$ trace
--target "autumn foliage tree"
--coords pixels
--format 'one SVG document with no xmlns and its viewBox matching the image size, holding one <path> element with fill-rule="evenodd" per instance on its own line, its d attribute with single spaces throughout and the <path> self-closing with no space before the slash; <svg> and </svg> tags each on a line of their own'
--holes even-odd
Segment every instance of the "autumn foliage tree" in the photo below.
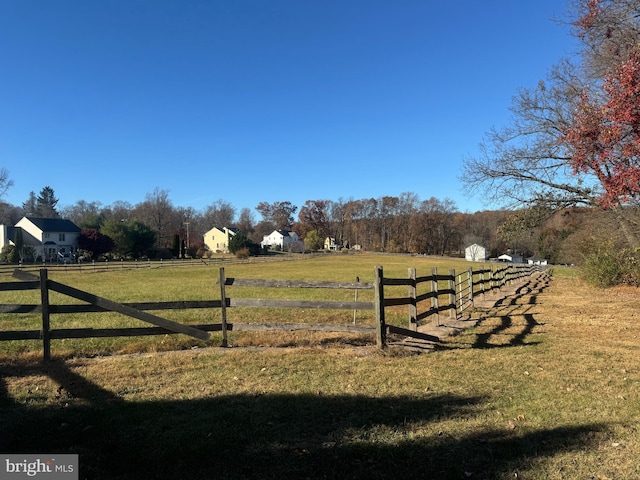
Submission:
<svg viewBox="0 0 640 480">
<path fill-rule="evenodd" d="M 573 2 L 578 6 L 573 31 L 583 46 L 579 63 L 561 60 L 551 71 L 547 80 L 539 82 L 535 89 L 522 89 L 514 99 L 512 123 L 503 129 L 492 129 L 487 135 L 479 156 L 466 160 L 462 178 L 469 190 L 482 189 L 489 199 L 510 207 L 544 209 L 551 214 L 555 211 L 577 206 L 608 209 L 618 221 L 628 246 L 636 247 L 640 236 L 636 210 L 630 207 L 640 201 L 640 31 L 640 0 L 589 0 Z"/>
<path fill-rule="evenodd" d="M 573 120 L 560 139 L 567 147 L 570 153 L 570 165 L 574 174 L 583 173 L 594 176 L 600 185 L 598 204 L 614 212 L 630 247 L 638 245 L 638 222 L 635 215 L 630 215 L 625 206 L 638 205 L 640 198 L 640 27 L 638 20 L 638 11 L 640 4 L 637 0 L 588 0 L 584 5 L 582 14 L 575 23 L 578 37 L 586 44 L 584 56 L 586 70 L 595 81 L 589 82 L 576 100 Z"/>
<path fill-rule="evenodd" d="M 572 151 L 570 164 L 574 172 L 593 174 L 600 182 L 602 189 L 599 201 L 603 206 L 608 208 L 631 202 L 637 202 L 640 197 L 640 51 L 633 51 L 629 57 L 605 78 L 599 95 L 586 91 L 579 98 L 573 124 L 566 131 L 563 138 Z"/>
<path fill-rule="evenodd" d="M 278 201 L 273 203 L 261 202 L 256 206 L 256 210 L 263 216 L 263 221 L 272 224 L 276 230 L 284 229 L 290 230 L 294 222 L 293 216 L 297 210 L 298 207 L 294 205 L 289 201 Z"/>
<path fill-rule="evenodd" d="M 114 247 L 114 242 L 111 238 L 95 229 L 86 228 L 82 230 L 78 239 L 78 245 L 80 249 L 89 252 L 92 258 L 95 258 L 111 251 Z"/>
<path fill-rule="evenodd" d="M 323 238 L 329 234 L 329 216 L 328 212 L 331 202 L 327 200 L 307 200 L 301 209 L 298 216 L 299 220 L 296 230 L 299 235 L 306 236 L 310 231 L 315 231 L 317 235 Z"/>
</svg>

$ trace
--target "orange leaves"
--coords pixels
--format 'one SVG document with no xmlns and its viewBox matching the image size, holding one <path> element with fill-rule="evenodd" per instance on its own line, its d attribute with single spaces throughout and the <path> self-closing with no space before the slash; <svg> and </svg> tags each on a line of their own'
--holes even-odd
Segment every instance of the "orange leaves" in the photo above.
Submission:
<svg viewBox="0 0 640 480">
<path fill-rule="evenodd" d="M 585 92 L 578 99 L 572 126 L 565 131 L 562 138 L 572 151 L 571 165 L 575 173 L 587 173 L 597 177 L 603 188 L 601 203 L 606 207 L 640 198 L 640 51 L 636 51 L 612 73 L 607 76 L 602 88 L 604 99 L 601 103 L 595 95 Z"/>
</svg>

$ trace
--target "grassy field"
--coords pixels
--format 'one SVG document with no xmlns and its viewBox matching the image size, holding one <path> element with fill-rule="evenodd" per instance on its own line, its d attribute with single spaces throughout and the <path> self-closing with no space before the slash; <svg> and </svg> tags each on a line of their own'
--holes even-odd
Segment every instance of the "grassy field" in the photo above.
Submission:
<svg viewBox="0 0 640 480">
<path fill-rule="evenodd" d="M 373 347 L 321 341 L 297 348 L 203 348 L 174 352 L 67 358 L 43 365 L 28 356 L 5 355 L 0 368 L 0 452 L 51 452 L 80 453 L 81 479 L 334 478 L 541 479 L 640 479 L 640 434 L 637 420 L 640 416 L 640 344 L 637 331 L 640 308 L 640 292 L 631 288 L 597 290 L 583 284 L 573 270 L 555 269 L 552 282 L 542 290 L 519 295 L 491 309 L 475 312 L 482 320 L 479 326 L 447 340 L 434 353 L 414 355 L 397 348 L 381 353 Z M 312 269 L 338 280 L 369 279 L 376 263 L 405 277 L 407 265 L 430 270 L 429 258 L 375 257 L 364 267 L 351 258 L 336 256 L 307 265 L 288 263 L 280 278 L 315 278 Z M 121 295 L 123 301 L 143 300 L 144 292 L 116 285 L 123 280 L 115 277 L 98 292 L 106 296 Z M 170 278 L 186 284 L 182 293 L 196 296 L 197 285 L 211 286 L 212 280 L 174 271 Z M 257 272 L 234 267 L 227 269 L 227 276 L 258 277 Z M 66 279 L 79 285 L 90 280 L 81 276 Z M 151 280 L 158 287 L 166 287 L 171 280 Z"/>
<path fill-rule="evenodd" d="M 118 302 L 143 302 L 185 300 L 220 300 L 219 267 L 203 267 L 187 268 L 162 268 L 114 269 L 107 271 L 51 271 L 48 278 Z M 386 255 L 351 255 L 336 254 L 317 257 L 303 257 L 299 260 L 263 263 L 243 263 L 225 266 L 226 277 L 339 281 L 354 282 L 357 276 L 362 282 L 373 282 L 375 266 L 383 264 L 385 276 L 407 278 L 409 267 L 417 268 L 418 275 L 428 275 L 435 266 L 445 273 L 451 269 L 466 270 L 470 265 L 462 260 Z M 208 346 L 204 342 L 180 335 L 168 335 L 159 337 L 72 339 L 52 341 L 52 354 L 60 358 L 141 352 L 163 351 Z M 228 321 L 240 323 L 299 323 L 348 325 L 353 323 L 353 311 L 337 310 L 305 310 L 235 308 L 228 310 Z M 237 346 L 270 346 L 313 345 L 319 342 L 346 342 L 359 344 L 375 342 L 371 335 L 345 334 L 328 335 L 309 332 L 240 333 L 230 332 L 231 344 Z M 354 290 L 309 289 L 264 289 L 244 287 L 226 287 L 226 297 L 271 298 L 317 300 L 354 301 Z M 51 328 L 121 328 L 150 326 L 142 322 L 115 314 L 52 315 Z M 164 318 L 187 324 L 221 323 L 220 309 L 191 309 L 187 310 L 153 312 Z M 41 324 L 40 315 L 0 314 L 0 327 L 6 330 L 40 330 Z M 6 343 L 0 358 L 10 356 L 41 355 L 42 344 L 36 341 Z M 39 291 L 0 293 L 0 303 L 21 304 L 40 304 Z M 387 310 L 387 323 L 408 326 L 407 307 L 396 307 Z M 355 322 L 360 325 L 374 325 L 374 311 L 358 311 Z M 52 292 L 49 298 L 52 304 L 72 304 L 74 299 Z M 406 297 L 406 287 L 386 287 L 386 296 Z M 373 301 L 373 290 L 359 290 L 358 301 Z M 214 332 L 210 345 L 221 345 L 221 335 Z M 11 281 L 11 276 L 3 275 L 0 280 Z"/>
</svg>

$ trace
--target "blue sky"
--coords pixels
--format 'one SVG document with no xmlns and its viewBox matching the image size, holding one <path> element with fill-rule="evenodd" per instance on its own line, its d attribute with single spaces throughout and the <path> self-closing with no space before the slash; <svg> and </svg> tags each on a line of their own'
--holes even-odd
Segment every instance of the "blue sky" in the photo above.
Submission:
<svg viewBox="0 0 640 480">
<path fill-rule="evenodd" d="M 14 184 L 3 200 L 20 206 L 31 192 L 52 186 L 62 207 L 83 200 L 108 205 L 119 200 L 137 204 L 156 188 L 167 190 L 174 205 L 201 209 L 219 199 L 253 209 L 259 202 L 290 201 L 299 207 L 307 200 L 365 198 L 413 192 L 421 198 L 453 199 L 462 212 L 486 209 L 480 198 L 464 198 L 459 178 L 464 157 L 475 155 L 486 130 L 508 123 L 511 99 L 520 87 L 533 87 L 560 57 L 572 54 L 575 47 L 567 26 L 554 21 L 565 16 L 566 4 L 560 0 L 432 0 L 106 0 L 0 0 L 0 165 L 7 169 Z"/>
</svg>

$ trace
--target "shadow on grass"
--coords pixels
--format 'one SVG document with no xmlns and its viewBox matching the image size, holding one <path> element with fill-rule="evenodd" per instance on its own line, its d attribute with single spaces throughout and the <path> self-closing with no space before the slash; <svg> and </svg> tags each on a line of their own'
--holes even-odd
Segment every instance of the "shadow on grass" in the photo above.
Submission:
<svg viewBox="0 0 640 480">
<path fill-rule="evenodd" d="M 59 383 L 60 402 L 55 401 L 32 408 L 9 398 L 6 385 L 0 389 L 0 453 L 78 453 L 80 457 L 80 479 L 200 479 L 363 478 L 370 479 L 391 478 L 452 479 L 469 478 L 478 479 L 513 478 L 514 472 L 555 453 L 588 448 L 595 432 L 605 430 L 600 424 L 527 431 L 488 428 L 458 433 L 428 431 L 429 423 L 453 419 L 463 422 L 483 412 L 487 398 L 446 394 L 415 397 L 372 397 L 353 395 L 324 396 L 307 394 L 231 395 L 192 400 L 132 402 L 103 389 L 68 370 L 62 362 L 44 366 L 0 366 L 1 377 L 46 374 Z"/>
<path fill-rule="evenodd" d="M 548 287 L 550 282 L 547 275 L 541 275 L 530 280 L 519 286 L 513 295 L 502 298 L 496 301 L 491 307 L 485 308 L 477 326 L 473 331 L 475 339 L 470 348 L 482 349 L 505 348 L 513 347 L 532 346 L 541 342 L 528 340 L 535 328 L 544 324 L 537 322 L 535 314 L 529 311 L 533 305 L 538 304 L 538 296 Z M 438 350 L 446 350 L 469 347 L 455 346 L 455 342 L 439 346 Z M 489 320 L 494 320 L 488 327 Z"/>
<path fill-rule="evenodd" d="M 499 317 L 499 324 L 495 326 L 488 331 L 481 333 L 477 333 L 473 348 L 485 349 L 492 348 L 501 348 L 519 346 L 532 346 L 541 342 L 527 341 L 527 337 L 532 334 L 535 327 L 541 324 L 536 321 L 532 313 L 516 315 L 505 315 Z M 508 339 L 507 343 L 491 343 L 491 339 L 505 334 Z M 515 335 L 506 331 L 515 327 L 520 329 Z M 523 318 L 514 326 L 514 317 Z"/>
<path fill-rule="evenodd" d="M 495 303 L 495 307 L 510 306 L 526 304 L 532 305 L 538 303 L 538 297 L 550 284 L 550 278 L 546 275 L 540 275 L 530 279 L 516 289 L 515 295 L 508 296 L 500 299 Z"/>
</svg>

